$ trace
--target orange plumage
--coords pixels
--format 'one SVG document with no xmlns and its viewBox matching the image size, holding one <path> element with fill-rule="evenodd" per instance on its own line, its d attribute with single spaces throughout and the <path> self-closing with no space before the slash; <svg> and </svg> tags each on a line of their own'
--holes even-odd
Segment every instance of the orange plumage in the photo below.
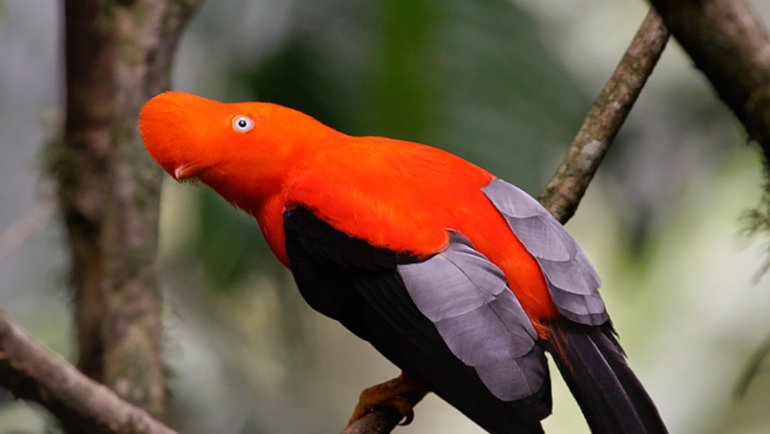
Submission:
<svg viewBox="0 0 770 434">
<path fill-rule="evenodd" d="M 447 228 L 464 233 L 481 252 L 504 271 L 510 287 L 542 335 L 541 321 L 556 316 L 542 273 L 536 263 L 480 189 L 495 178 L 492 174 L 450 153 L 421 144 L 378 137 L 352 137 L 336 131 L 297 111 L 269 103 L 223 103 L 183 93 L 168 92 L 153 98 L 141 112 L 141 127 L 147 150 L 172 177 L 182 167 L 182 177 L 198 177 L 235 205 L 256 217 L 270 248 L 282 263 L 287 264 L 281 216 L 283 209 L 294 204 L 302 204 L 316 211 L 320 217 L 349 235 L 369 241 L 374 245 L 426 257 L 442 250 L 448 242 Z M 254 132 L 240 133 L 233 130 L 232 122 L 239 115 L 249 115 L 255 122 Z"/>
<path fill-rule="evenodd" d="M 550 386 L 545 351 L 550 352 L 595 433 L 666 433 L 654 404 L 628 366 L 598 291 L 601 279 L 573 238 L 537 201 L 519 189 L 455 155 L 422 144 L 379 137 L 352 137 L 334 130 L 298 111 L 270 103 L 222 103 L 187 94 L 167 92 L 150 100 L 141 111 L 140 126 L 145 145 L 155 160 L 176 179 L 199 179 L 236 206 L 254 216 L 275 256 L 291 270 L 301 294 L 314 309 L 336 320 L 367 341 L 403 370 L 403 376 L 363 393 L 353 419 L 387 401 L 410 421 L 411 405 L 407 399 L 433 391 L 489 431 L 497 433 L 542 434 L 541 420 L 551 412 Z"/>
</svg>

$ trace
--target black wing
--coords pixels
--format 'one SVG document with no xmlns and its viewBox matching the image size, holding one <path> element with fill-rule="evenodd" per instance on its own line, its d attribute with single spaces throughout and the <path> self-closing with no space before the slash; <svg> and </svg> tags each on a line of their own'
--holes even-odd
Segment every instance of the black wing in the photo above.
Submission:
<svg viewBox="0 0 770 434">
<path fill-rule="evenodd" d="M 350 237 L 318 218 L 307 208 L 296 207 L 283 214 L 289 264 L 302 295 L 314 309 L 339 321 L 358 336 L 366 340 L 405 372 L 421 381 L 433 391 L 484 428 L 495 433 L 541 433 L 540 420 L 550 413 L 550 385 L 544 356 L 531 325 L 512 292 L 506 286 L 502 272 L 472 247 L 471 243 L 459 234 L 452 234 L 449 248 L 425 261 L 371 245 L 365 241 Z"/>
</svg>

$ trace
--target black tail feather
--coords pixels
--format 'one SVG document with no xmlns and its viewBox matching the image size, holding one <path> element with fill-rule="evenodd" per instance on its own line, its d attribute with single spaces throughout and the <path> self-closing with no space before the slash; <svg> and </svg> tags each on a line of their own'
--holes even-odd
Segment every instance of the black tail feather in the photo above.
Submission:
<svg viewBox="0 0 770 434">
<path fill-rule="evenodd" d="M 589 327 L 572 323 L 560 322 L 551 325 L 551 333 L 548 345 L 557 365 L 586 418 L 593 434 L 656 434 L 668 432 L 654 404 L 626 362 L 624 353 L 615 338 L 610 324 L 600 327 Z"/>
</svg>

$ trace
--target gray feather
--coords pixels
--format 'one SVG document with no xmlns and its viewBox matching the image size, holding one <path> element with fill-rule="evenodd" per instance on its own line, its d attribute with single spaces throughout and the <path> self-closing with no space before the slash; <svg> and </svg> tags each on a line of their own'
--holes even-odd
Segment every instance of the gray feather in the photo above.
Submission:
<svg viewBox="0 0 770 434">
<path fill-rule="evenodd" d="M 537 261 L 544 275 L 554 303 L 561 314 L 576 322 L 589 325 L 600 325 L 609 319 L 604 304 L 598 292 L 601 282 L 598 275 L 576 242 L 556 219 L 536 200 L 520 189 L 500 179 L 495 179 L 482 190 L 506 220 L 511 229 L 527 250 Z"/>
<path fill-rule="evenodd" d="M 472 366 L 491 393 L 503 400 L 509 401 L 534 395 L 542 386 L 546 375 L 544 353 L 536 344 L 537 334 L 522 307 L 507 285 L 503 272 L 483 255 L 474 249 L 470 241 L 459 233 L 451 232 L 449 245 L 444 251 L 421 263 L 398 265 L 398 271 L 410 296 L 421 313 L 433 322 L 442 338 L 454 355 L 468 366 Z"/>
<path fill-rule="evenodd" d="M 492 390 L 497 391 L 496 396 L 515 396 L 521 393 L 520 391 L 530 391 L 526 396 L 530 396 L 537 392 L 542 386 L 543 380 L 546 376 L 547 364 L 543 353 L 539 347 L 534 347 L 531 353 L 526 356 L 485 365 L 479 365 L 474 368 L 484 383 Z M 516 375 L 510 375 L 510 371 L 516 373 Z"/>
</svg>

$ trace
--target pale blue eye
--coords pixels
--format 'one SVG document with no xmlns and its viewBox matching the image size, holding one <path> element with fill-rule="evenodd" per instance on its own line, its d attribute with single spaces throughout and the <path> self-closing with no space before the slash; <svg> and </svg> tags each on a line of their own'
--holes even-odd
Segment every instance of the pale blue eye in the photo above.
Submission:
<svg viewBox="0 0 770 434">
<path fill-rule="evenodd" d="M 254 126 L 254 121 L 250 118 L 241 114 L 240 116 L 237 116 L 233 119 L 232 126 L 235 131 L 243 133 L 250 131 Z"/>
</svg>

